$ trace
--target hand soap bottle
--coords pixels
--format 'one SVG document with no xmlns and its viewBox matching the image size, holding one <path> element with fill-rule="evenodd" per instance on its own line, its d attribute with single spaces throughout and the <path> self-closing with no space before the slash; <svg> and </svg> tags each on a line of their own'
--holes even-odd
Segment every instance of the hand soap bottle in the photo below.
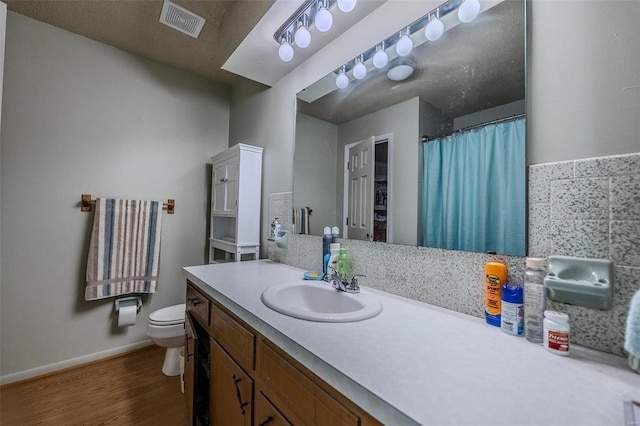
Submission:
<svg viewBox="0 0 640 426">
<path fill-rule="evenodd" d="M 342 280 L 346 280 L 349 278 L 350 270 L 345 248 L 340 248 L 339 251 L 337 263 L 337 270 L 339 275 Z"/>
</svg>

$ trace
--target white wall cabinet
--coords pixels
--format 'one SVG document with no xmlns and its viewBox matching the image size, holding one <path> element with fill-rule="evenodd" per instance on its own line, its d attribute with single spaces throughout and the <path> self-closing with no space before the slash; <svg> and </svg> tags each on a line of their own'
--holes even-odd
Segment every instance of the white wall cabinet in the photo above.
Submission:
<svg viewBox="0 0 640 426">
<path fill-rule="evenodd" d="M 212 185 L 209 250 L 209 263 L 216 263 L 230 261 L 240 261 L 243 254 L 252 255 L 254 259 L 259 259 L 262 153 L 262 148 L 243 144 L 238 144 L 212 158 Z"/>
</svg>

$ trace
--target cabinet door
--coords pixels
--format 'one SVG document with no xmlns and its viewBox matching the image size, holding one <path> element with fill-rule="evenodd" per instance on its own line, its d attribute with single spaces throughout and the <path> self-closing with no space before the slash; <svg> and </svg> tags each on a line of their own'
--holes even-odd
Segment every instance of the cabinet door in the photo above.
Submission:
<svg viewBox="0 0 640 426">
<path fill-rule="evenodd" d="M 255 403 L 255 417 L 254 426 L 292 426 L 284 417 L 266 398 L 261 392 L 257 392 Z"/>
<path fill-rule="evenodd" d="M 212 338 L 211 343 L 211 361 L 212 365 L 211 372 L 211 411 L 212 424 L 218 426 L 248 426 L 252 425 L 253 405 L 253 381 L 229 356 Z"/>
<path fill-rule="evenodd" d="M 184 393 L 185 399 L 187 406 L 188 422 L 189 426 L 194 424 L 194 397 L 196 365 L 195 361 L 197 358 L 197 336 L 193 327 L 190 315 L 185 315 L 185 336 L 186 340 L 185 345 L 185 353 L 184 360 L 185 364 L 184 369 Z"/>
<path fill-rule="evenodd" d="M 259 346 L 258 369 L 260 376 L 260 387 L 259 392 L 263 393 L 285 417 L 295 425 L 307 425 L 356 426 L 361 424 L 360 419 L 345 406 L 331 396 L 268 345 L 261 341 Z"/>
<path fill-rule="evenodd" d="M 212 214 L 235 214 L 237 210 L 238 188 L 239 155 L 223 161 L 213 164 L 212 193 Z"/>
<path fill-rule="evenodd" d="M 212 190 L 212 214 L 224 214 L 226 209 L 227 187 L 227 162 L 220 162 L 213 165 Z"/>
<path fill-rule="evenodd" d="M 227 160 L 227 182 L 225 205 L 225 213 L 230 214 L 234 214 L 237 212 L 239 183 L 239 156 L 235 156 Z"/>
</svg>

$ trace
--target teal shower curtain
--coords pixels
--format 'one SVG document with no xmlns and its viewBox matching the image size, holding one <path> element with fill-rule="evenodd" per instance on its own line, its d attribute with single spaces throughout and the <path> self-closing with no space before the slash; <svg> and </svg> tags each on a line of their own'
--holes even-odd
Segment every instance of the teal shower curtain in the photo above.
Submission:
<svg viewBox="0 0 640 426">
<path fill-rule="evenodd" d="M 525 255 L 526 185 L 525 118 L 493 124 L 424 143 L 423 150 L 424 165 L 421 200 L 422 246 L 480 252 L 492 252 L 521 256 Z"/>
</svg>

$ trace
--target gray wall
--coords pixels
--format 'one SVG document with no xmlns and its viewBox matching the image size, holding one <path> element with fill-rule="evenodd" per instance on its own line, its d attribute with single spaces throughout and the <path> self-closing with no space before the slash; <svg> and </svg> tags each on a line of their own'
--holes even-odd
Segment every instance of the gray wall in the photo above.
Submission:
<svg viewBox="0 0 640 426">
<path fill-rule="evenodd" d="M 1 145 L 2 101 L 4 65 L 5 47 L 6 25 L 7 8 L 5 3 L 0 2 L 0 147 Z M 1 176 L 0 172 L 0 224 L 1 224 L 2 200 L 1 193 L 2 193 Z M 2 282 L 0 278 L 0 295 L 2 291 Z M 0 276 L 1 278 L 2 262 L 0 261 Z M 1 303 L 0 304 L 0 320 L 2 317 Z M 2 245 L 0 242 L 0 259 L 2 251 L 1 249 Z M 0 240 L 1 242 L 1 226 L 0 227 Z M 1 162 L 1 148 L 0 150 L 0 164 Z M 0 352 L 0 365 L 2 358 Z M 0 340 L 2 334 L 0 329 Z"/>
<path fill-rule="evenodd" d="M 336 125 L 302 114 L 298 114 L 296 122 L 296 136 L 294 177 L 293 186 L 296 194 L 294 207 L 310 207 L 313 211 L 309 219 L 310 235 L 321 235 L 325 226 L 331 227 L 340 225 L 335 202 L 337 174 L 337 149 L 338 129 Z"/>
<path fill-rule="evenodd" d="M 8 13 L 1 144 L 2 203 L 1 372 L 3 376 L 32 369 L 66 366 L 73 358 L 84 360 L 146 341 L 146 317 L 155 309 L 184 301 L 184 283 L 181 273 L 181 266 L 204 263 L 205 258 L 208 188 L 207 159 L 228 146 L 229 90 L 206 81 L 13 13 Z M 163 215 L 161 268 L 158 293 L 148 296 L 135 326 L 124 329 L 114 328 L 113 300 L 85 302 L 83 292 L 88 236 L 93 214 L 79 212 L 79 201 L 82 193 L 105 197 L 176 200 L 176 215 Z"/>
<path fill-rule="evenodd" d="M 640 2 L 624 0 L 604 1 L 550 1 L 532 0 L 529 6 L 528 29 L 530 36 L 527 46 L 528 56 L 527 74 L 528 86 L 528 162 L 532 164 L 638 152 L 640 147 L 637 137 L 640 132 L 640 55 L 638 51 L 640 44 Z"/>
</svg>

